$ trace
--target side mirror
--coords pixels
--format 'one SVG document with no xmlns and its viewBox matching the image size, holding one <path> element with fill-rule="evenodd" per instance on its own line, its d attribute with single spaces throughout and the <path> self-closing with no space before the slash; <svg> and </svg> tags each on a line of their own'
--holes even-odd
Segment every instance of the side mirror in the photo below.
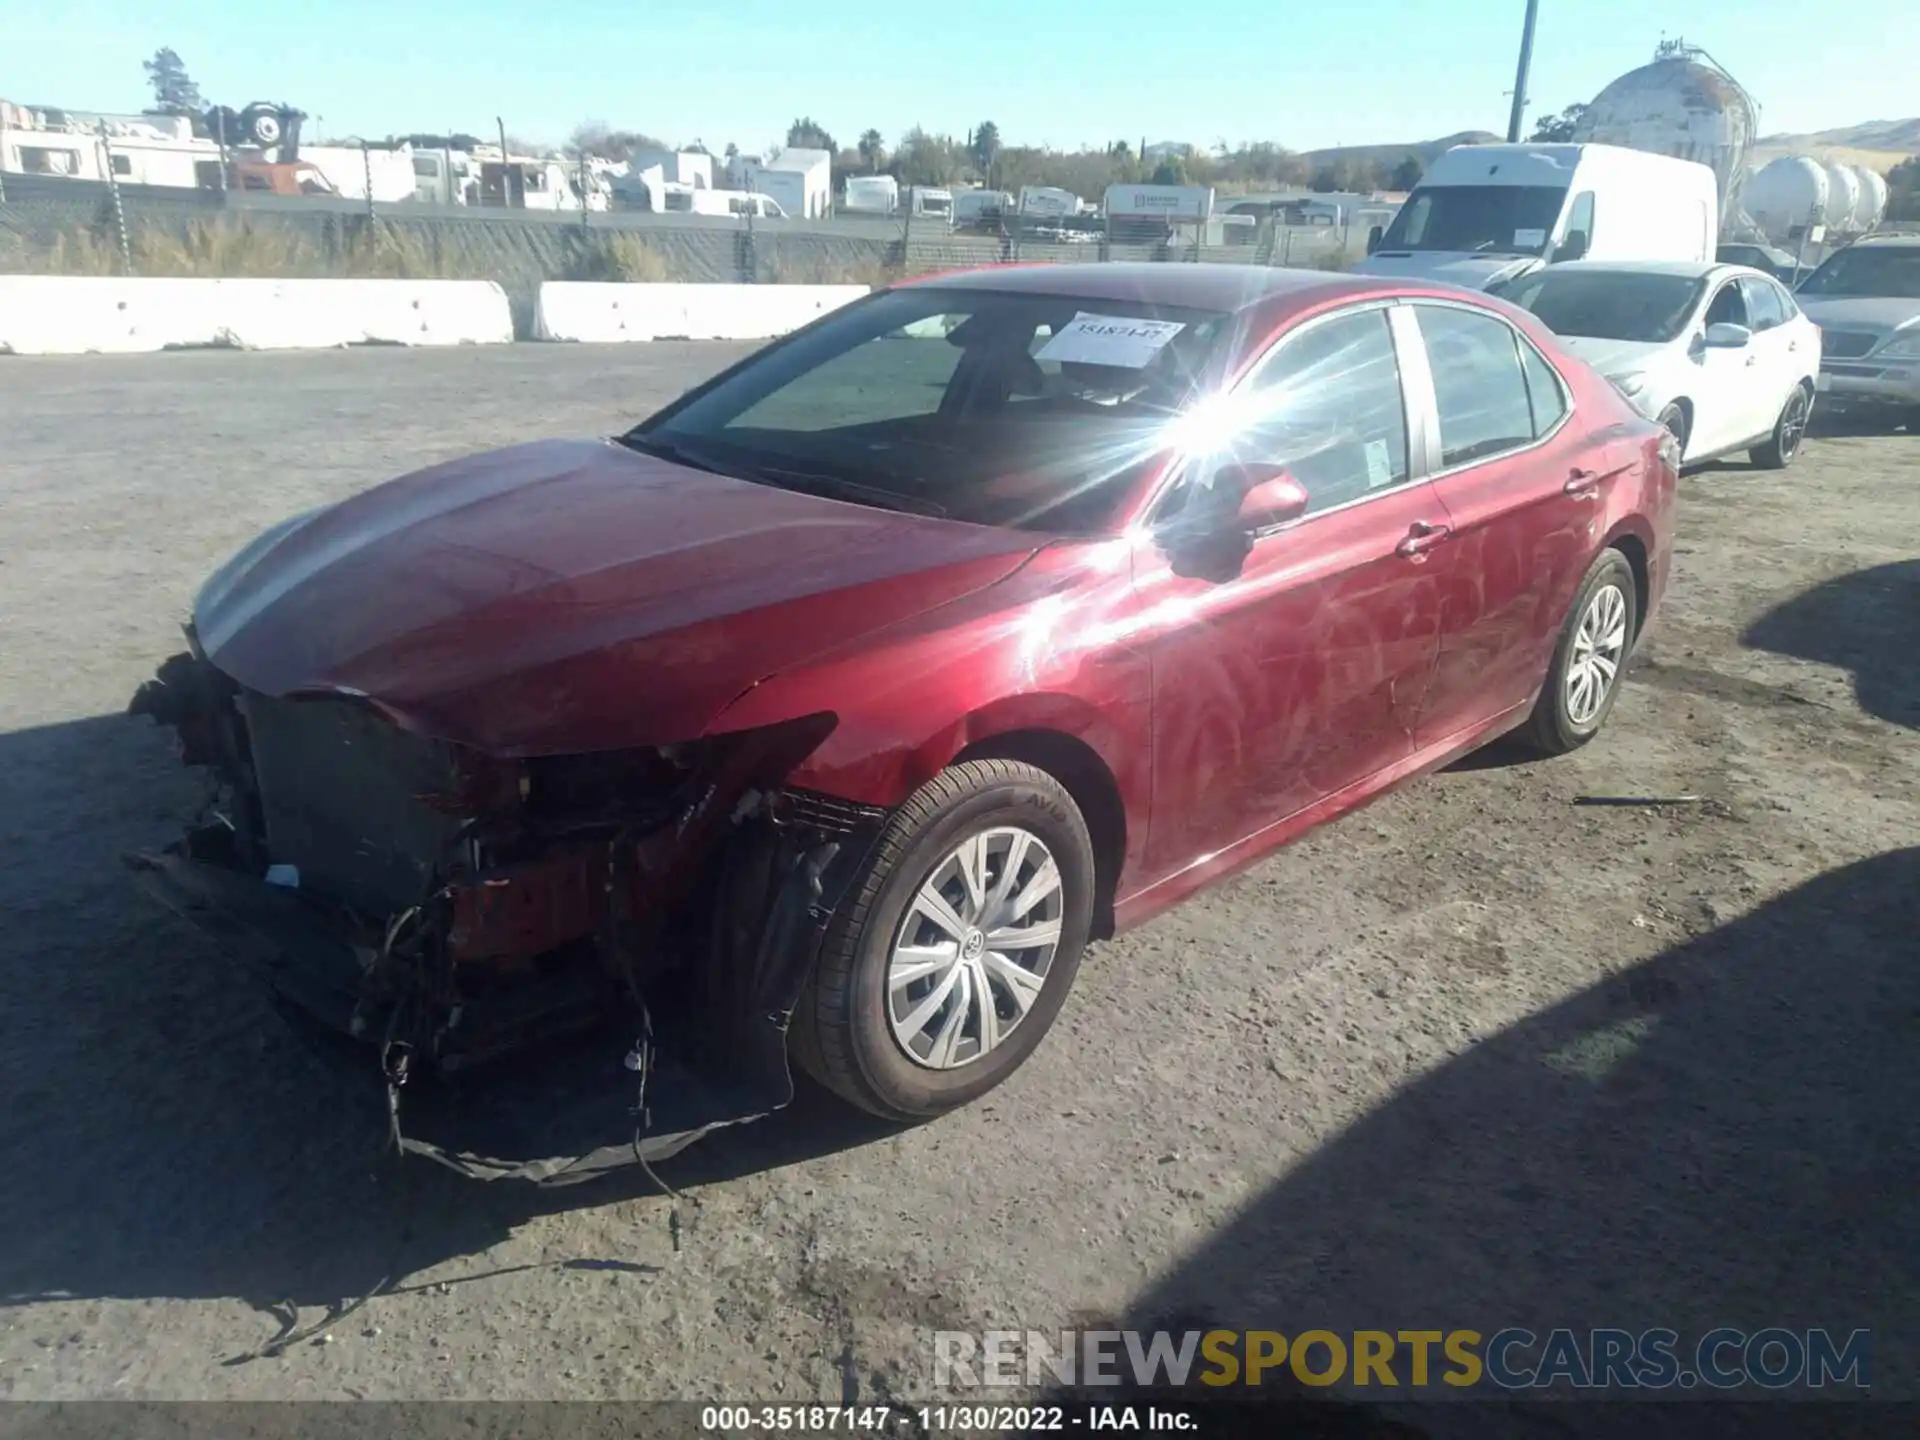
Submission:
<svg viewBox="0 0 1920 1440">
<path fill-rule="evenodd" d="M 1384 237 L 1384 227 L 1375 224 L 1369 230 L 1366 243 L 1366 253 L 1370 255 L 1374 253 L 1379 249 Z"/>
<path fill-rule="evenodd" d="M 1572 230 L 1567 233 L 1555 254 L 1555 262 L 1576 261 L 1586 256 L 1590 239 L 1585 231 Z"/>
<path fill-rule="evenodd" d="M 1752 337 L 1752 331 L 1746 326 L 1728 323 L 1718 323 L 1707 326 L 1705 333 L 1705 344 L 1707 348 L 1739 349 L 1748 346 Z"/>
<path fill-rule="evenodd" d="M 1270 464 L 1234 464 L 1222 468 L 1214 477 L 1215 488 L 1240 497 L 1235 510 L 1235 527 L 1245 533 L 1263 530 L 1297 519 L 1307 511 L 1310 501 L 1307 491 L 1284 467 Z"/>
</svg>

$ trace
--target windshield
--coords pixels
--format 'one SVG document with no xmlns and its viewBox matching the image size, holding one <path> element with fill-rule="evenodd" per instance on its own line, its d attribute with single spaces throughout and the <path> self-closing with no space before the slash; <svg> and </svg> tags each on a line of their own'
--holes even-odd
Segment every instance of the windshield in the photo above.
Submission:
<svg viewBox="0 0 1920 1440">
<path fill-rule="evenodd" d="M 1833 255 L 1799 286 L 1799 293 L 1840 297 L 1875 297 L 1920 299 L 1920 244 L 1881 248 L 1856 246 Z"/>
<path fill-rule="evenodd" d="M 1697 307 L 1705 286 L 1704 279 L 1673 275 L 1585 272 L 1550 266 L 1500 288 L 1501 297 L 1532 312 L 1558 335 L 1643 343 L 1663 343 L 1676 339 Z"/>
<path fill-rule="evenodd" d="M 622 437 L 625 444 L 720 473 L 839 498 L 981 523 L 1077 532 L 1108 528 L 1118 501 L 1166 447 L 1166 427 L 1205 383 L 1231 319 L 1226 314 L 1131 301 L 1092 300 L 925 286 L 886 292 L 842 310 L 807 332 L 746 362 L 745 366 Z"/>
<path fill-rule="evenodd" d="M 1380 250 L 1470 252 L 1543 255 L 1562 210 L 1566 194 L 1565 187 L 1537 186 L 1438 186 L 1417 188 L 1383 235 Z"/>
</svg>

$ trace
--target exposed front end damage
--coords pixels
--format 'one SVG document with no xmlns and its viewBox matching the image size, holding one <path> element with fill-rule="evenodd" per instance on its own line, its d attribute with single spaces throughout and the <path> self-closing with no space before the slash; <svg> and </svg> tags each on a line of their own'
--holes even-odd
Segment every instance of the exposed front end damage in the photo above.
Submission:
<svg viewBox="0 0 1920 1440">
<path fill-rule="evenodd" d="M 786 1030 L 841 892 L 868 855 L 885 813 L 787 787 L 784 781 L 835 726 L 831 713 L 683 744 L 587 755 L 503 760 L 413 731 L 366 696 L 336 692 L 274 697 L 236 685 L 196 648 L 165 663 L 129 706 L 177 732 L 183 761 L 206 770 L 212 785 L 206 815 L 166 851 L 127 857 L 146 889 L 208 930 L 261 977 L 301 1028 L 345 1036 L 362 1074 L 385 1086 L 399 1146 L 473 1176 L 561 1183 L 669 1155 L 715 1127 L 761 1117 L 791 1100 Z"/>
</svg>

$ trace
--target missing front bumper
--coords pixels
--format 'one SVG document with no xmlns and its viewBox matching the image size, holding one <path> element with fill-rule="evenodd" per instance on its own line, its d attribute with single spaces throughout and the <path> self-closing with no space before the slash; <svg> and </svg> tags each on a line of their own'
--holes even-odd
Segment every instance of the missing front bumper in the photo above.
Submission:
<svg viewBox="0 0 1920 1440">
<path fill-rule="evenodd" d="M 669 1031 L 651 1057 L 642 1109 L 640 1078 L 630 1067 L 635 1038 L 611 1026 L 530 1046 L 510 1064 L 452 1077 L 423 1076 L 405 1085 L 399 1147 L 476 1179 L 514 1179 L 548 1186 L 580 1182 L 634 1164 L 664 1160 L 714 1130 L 767 1117 L 789 1104 L 794 1093 L 786 1055 L 786 1026 L 808 974 L 831 903 L 822 904 L 823 878 L 846 870 L 842 844 L 786 845 L 768 871 L 779 876 L 751 968 L 731 981 L 735 998 L 717 1031 L 725 1042 L 680 1054 Z M 377 1100 L 384 1083 L 374 1046 L 350 1040 L 362 992 L 363 954 L 328 913 L 299 895 L 208 859 L 191 839 L 162 853 L 126 856 L 139 884 L 163 905 L 199 925 L 269 993 L 296 1029 L 327 1038 L 331 1054 L 351 1053 L 348 1078 Z"/>
</svg>

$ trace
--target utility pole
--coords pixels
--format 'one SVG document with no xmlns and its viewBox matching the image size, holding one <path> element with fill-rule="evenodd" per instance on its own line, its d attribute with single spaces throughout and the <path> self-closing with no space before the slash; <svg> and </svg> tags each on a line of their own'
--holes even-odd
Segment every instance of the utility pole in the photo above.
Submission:
<svg viewBox="0 0 1920 1440">
<path fill-rule="evenodd" d="M 1538 0 L 1527 0 L 1522 39 L 1507 135 L 1508 143 L 1520 142 L 1527 97 L 1527 90 L 1538 10 Z"/>
</svg>

